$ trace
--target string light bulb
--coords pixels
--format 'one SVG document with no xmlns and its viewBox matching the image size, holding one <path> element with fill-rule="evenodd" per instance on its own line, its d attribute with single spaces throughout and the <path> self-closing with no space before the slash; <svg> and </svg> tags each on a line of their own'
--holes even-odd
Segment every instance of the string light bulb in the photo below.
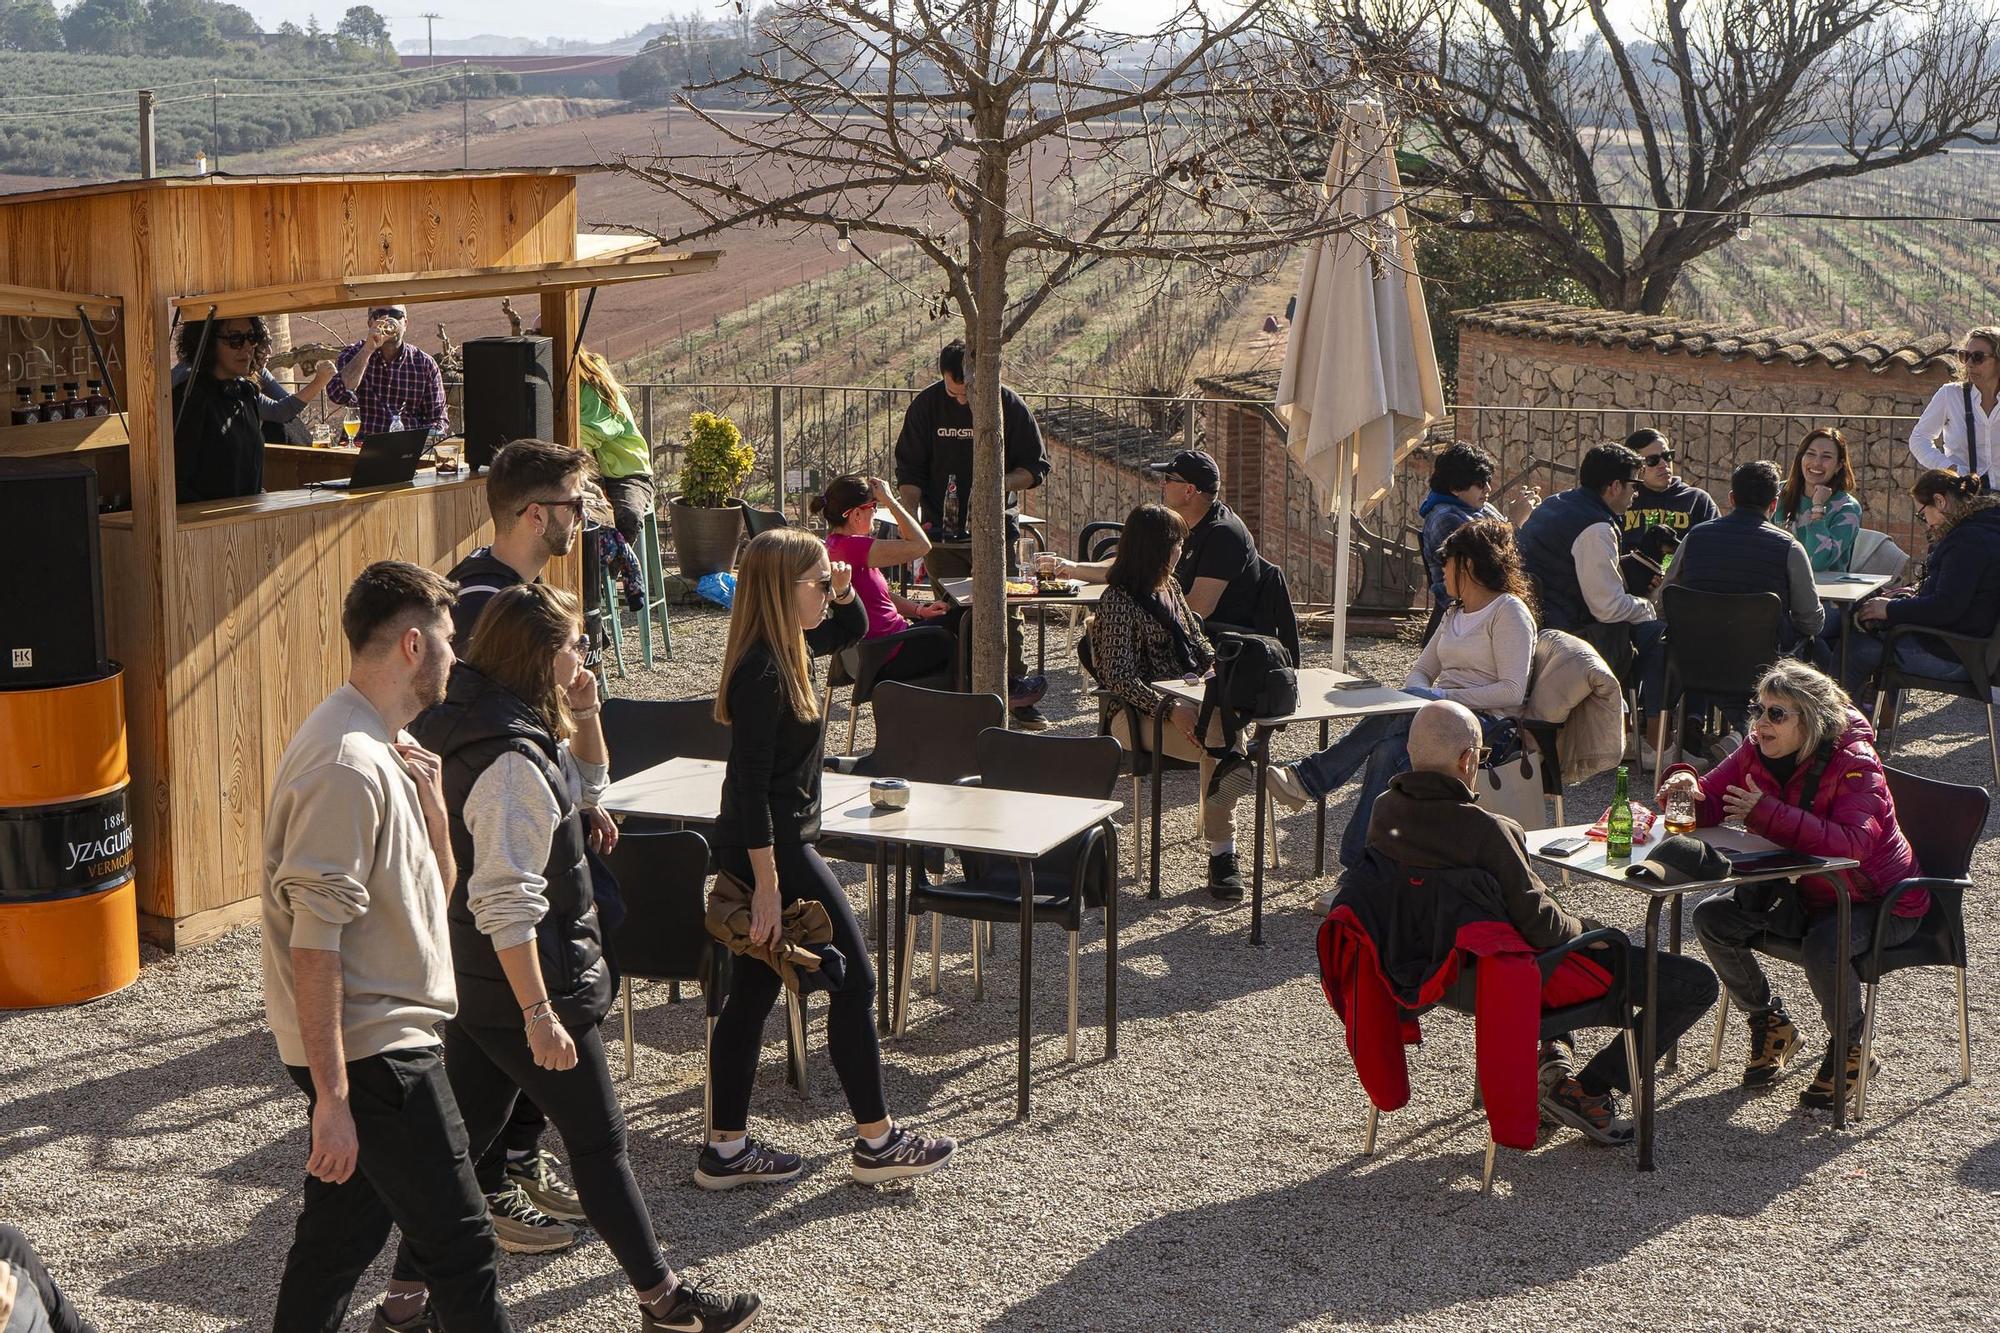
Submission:
<svg viewBox="0 0 2000 1333">
<path fill-rule="evenodd" d="M 1736 215 L 1734 237 L 1738 240 L 1748 240 L 1752 234 L 1752 221 L 1750 213 L 1744 212 Z"/>
<path fill-rule="evenodd" d="M 1463 197 L 1461 210 L 1458 215 L 1458 222 L 1468 225 L 1474 222 L 1476 215 L 1473 208 L 1473 202 L 1470 194 Z"/>
<path fill-rule="evenodd" d="M 837 224 L 836 250 L 844 254 L 850 250 L 850 232 L 849 225 L 845 222 Z"/>
</svg>

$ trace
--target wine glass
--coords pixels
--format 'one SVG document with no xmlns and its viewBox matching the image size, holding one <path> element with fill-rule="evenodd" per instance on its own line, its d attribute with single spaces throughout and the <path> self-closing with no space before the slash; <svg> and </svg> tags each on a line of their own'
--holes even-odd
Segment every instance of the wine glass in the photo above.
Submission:
<svg viewBox="0 0 2000 1333">
<path fill-rule="evenodd" d="M 343 415 L 342 428 L 345 439 L 351 444 L 358 438 L 361 428 L 361 419 L 358 407 L 349 407 Z"/>
</svg>

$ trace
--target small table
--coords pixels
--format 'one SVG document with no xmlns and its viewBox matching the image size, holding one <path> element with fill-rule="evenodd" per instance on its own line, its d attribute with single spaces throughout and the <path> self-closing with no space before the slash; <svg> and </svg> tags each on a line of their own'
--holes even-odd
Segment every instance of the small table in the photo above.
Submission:
<svg viewBox="0 0 2000 1333">
<path fill-rule="evenodd" d="M 1328 668 L 1304 668 L 1297 671 L 1301 704 L 1288 715 L 1254 721 L 1249 756 L 1253 766 L 1254 821 L 1251 943 L 1262 944 L 1261 925 L 1264 874 L 1263 851 L 1268 800 L 1265 783 L 1271 735 L 1292 723 L 1318 721 L 1321 748 L 1328 746 L 1330 721 L 1384 714 L 1415 713 L 1427 700 Z M 1151 877 L 1148 897 L 1157 897 L 1161 816 L 1160 786 L 1157 777 L 1153 785 Z M 1161 692 L 1199 707 L 1207 688 L 1205 680 L 1191 683 L 1179 679 L 1151 682 Z M 1317 801 L 1314 874 L 1324 874 L 1326 798 Z M 1159 754 L 1164 743 L 1165 718 L 1154 717 L 1153 753 Z"/>
<path fill-rule="evenodd" d="M 1046 627 L 1048 610 L 1072 607 L 1094 608 L 1108 589 L 1108 584 L 1083 582 L 1075 595 L 1007 595 L 1005 601 L 1008 608 L 1037 608 L 1038 641 L 1037 660 L 1037 674 L 1046 674 Z M 973 580 L 969 577 L 938 579 L 937 585 L 949 601 L 956 605 L 969 608 L 973 603 Z"/>
<path fill-rule="evenodd" d="M 1662 908 L 1672 902 L 1677 937 L 1682 896 L 1760 881 L 1795 878 L 1807 874 L 1833 874 L 1858 867 L 1858 860 L 1814 857 L 1812 865 L 1724 876 L 1716 879 L 1666 886 L 1627 877 L 1629 865 L 1645 859 L 1664 837 L 1663 826 L 1656 824 L 1652 841 L 1634 846 L 1631 862 L 1608 863 L 1606 843 L 1593 839 L 1585 849 L 1568 857 L 1550 857 L 1542 850 L 1548 843 L 1564 837 L 1583 838 L 1590 824 L 1527 832 L 1527 854 L 1538 864 L 1648 895 L 1645 935 L 1645 989 L 1640 1058 L 1642 1069 L 1635 1073 L 1640 1171 L 1654 1170 L 1654 1121 L 1658 1043 L 1657 1018 L 1659 938 Z M 1752 853 L 1778 851 L 1777 845 L 1757 835 L 1727 825 L 1699 829 L 1694 836 L 1723 852 Z M 1845 892 L 1837 894 L 1837 956 L 1847 958 L 1851 953 L 1851 908 Z M 1845 1125 L 1845 1060 L 1835 1060 L 1835 1125 Z M 1835 1030 L 1845 1029 L 1844 992 L 1836 991 Z"/>
<path fill-rule="evenodd" d="M 1842 616 L 1839 658 L 1839 679 L 1844 685 L 1847 672 L 1850 638 L 1853 625 L 1852 606 L 1870 597 L 1891 581 L 1890 576 L 1852 573 L 1821 573 L 1814 576 L 1815 589 L 1822 602 L 1847 608 Z"/>
</svg>

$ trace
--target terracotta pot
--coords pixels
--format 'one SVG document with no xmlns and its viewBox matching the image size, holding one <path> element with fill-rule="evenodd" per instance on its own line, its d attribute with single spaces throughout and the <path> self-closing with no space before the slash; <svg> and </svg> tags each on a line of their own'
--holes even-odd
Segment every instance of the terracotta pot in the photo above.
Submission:
<svg viewBox="0 0 2000 1333">
<path fill-rule="evenodd" d="M 691 507 L 683 504 L 678 496 L 669 498 L 669 514 L 678 566 L 684 576 L 694 580 L 709 573 L 726 572 L 732 568 L 738 543 L 742 533 L 742 509 L 735 501 L 722 508 Z"/>
</svg>

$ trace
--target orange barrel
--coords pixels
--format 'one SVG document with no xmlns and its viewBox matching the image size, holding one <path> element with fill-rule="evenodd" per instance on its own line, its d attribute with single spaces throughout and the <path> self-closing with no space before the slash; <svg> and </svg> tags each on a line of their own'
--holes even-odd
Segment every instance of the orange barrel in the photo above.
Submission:
<svg viewBox="0 0 2000 1333">
<path fill-rule="evenodd" d="M 0 1008 L 48 1007 L 95 999 L 130 985 L 139 970 L 132 831 L 127 804 L 129 781 L 121 670 L 107 676 L 85 683 L 38 689 L 0 690 Z"/>
</svg>

